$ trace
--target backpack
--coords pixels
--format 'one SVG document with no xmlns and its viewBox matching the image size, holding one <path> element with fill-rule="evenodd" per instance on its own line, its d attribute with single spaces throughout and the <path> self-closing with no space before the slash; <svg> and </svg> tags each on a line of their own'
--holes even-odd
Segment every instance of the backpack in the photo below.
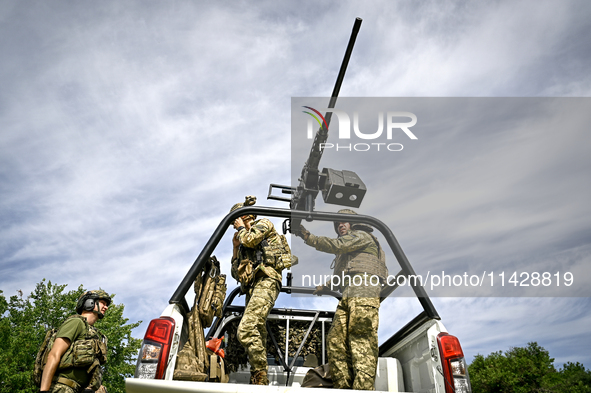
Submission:
<svg viewBox="0 0 591 393">
<path fill-rule="evenodd" d="M 224 274 L 220 274 L 220 264 L 216 257 L 212 256 L 207 267 L 206 266 L 201 292 L 198 301 L 198 309 L 203 328 L 210 327 L 215 316 L 222 317 L 222 310 L 227 288 L 226 283 L 226 277 Z"/>
<path fill-rule="evenodd" d="M 223 354 L 223 350 L 218 350 L 222 342 L 216 339 L 206 342 L 203 329 L 210 326 L 215 316 L 221 317 L 223 305 L 227 288 L 225 275 L 220 273 L 220 264 L 215 256 L 211 256 L 203 270 L 196 278 L 194 286 L 195 296 L 194 304 L 187 316 L 189 329 L 187 340 L 178 353 L 173 378 L 174 380 L 193 381 L 228 381 L 228 376 L 225 372 L 225 367 L 220 353 Z"/>
<path fill-rule="evenodd" d="M 308 370 L 302 382 L 301 387 L 304 388 L 333 388 L 332 378 L 328 364 L 325 364 Z"/>
<path fill-rule="evenodd" d="M 58 328 L 52 328 L 47 331 L 45 337 L 41 346 L 37 354 L 34 367 L 33 379 L 36 386 L 40 387 L 44 367 L 47 361 L 48 354 L 50 352 L 58 332 Z"/>
</svg>

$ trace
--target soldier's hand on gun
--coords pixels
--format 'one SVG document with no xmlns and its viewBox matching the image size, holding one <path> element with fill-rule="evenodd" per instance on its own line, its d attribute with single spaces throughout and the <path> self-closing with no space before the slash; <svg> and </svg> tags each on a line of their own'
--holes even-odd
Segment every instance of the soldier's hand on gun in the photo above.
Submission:
<svg viewBox="0 0 591 393">
<path fill-rule="evenodd" d="M 313 293 L 313 295 L 320 296 L 330 291 L 329 287 L 328 287 L 324 285 L 320 285 L 318 286 L 317 286 Z"/>
<path fill-rule="evenodd" d="M 305 241 L 307 241 L 310 235 L 310 232 L 302 225 L 301 225 L 296 229 L 297 230 L 293 233 L 297 236 L 301 238 Z"/>
</svg>

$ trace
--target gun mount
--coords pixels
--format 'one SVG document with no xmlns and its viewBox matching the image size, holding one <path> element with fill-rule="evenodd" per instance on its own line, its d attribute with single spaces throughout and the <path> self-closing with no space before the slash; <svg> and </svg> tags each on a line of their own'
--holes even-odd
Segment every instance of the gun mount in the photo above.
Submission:
<svg viewBox="0 0 591 393">
<path fill-rule="evenodd" d="M 357 174 L 351 171 L 324 168 L 319 172 L 319 164 L 328 136 L 328 130 L 333 112 L 327 112 L 323 118 L 319 112 L 312 108 L 308 108 L 320 116 L 323 120 L 315 136 L 309 156 L 302 169 L 298 187 L 293 187 L 271 184 L 267 198 L 281 201 L 290 202 L 290 209 L 311 213 L 306 216 L 306 220 L 311 220 L 311 214 L 314 210 L 316 197 L 321 190 L 325 203 L 335 204 L 354 208 L 359 207 L 366 192 L 366 187 Z M 327 109 L 334 109 L 357 36 L 362 22 L 362 18 L 356 18 L 348 44 Z M 273 195 L 273 189 L 280 189 L 282 194 L 291 194 L 290 198 Z M 294 218 L 294 227 L 298 227 L 300 219 Z"/>
</svg>

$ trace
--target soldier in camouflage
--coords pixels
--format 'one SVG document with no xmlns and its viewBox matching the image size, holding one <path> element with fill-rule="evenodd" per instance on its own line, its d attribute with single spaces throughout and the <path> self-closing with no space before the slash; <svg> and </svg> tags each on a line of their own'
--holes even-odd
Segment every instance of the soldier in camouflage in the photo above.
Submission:
<svg viewBox="0 0 591 393">
<path fill-rule="evenodd" d="M 41 379 L 40 392 L 62 393 L 79 393 L 88 387 L 94 391 L 107 392 L 101 384 L 102 376 L 101 366 L 106 362 L 106 338 L 93 326 L 96 321 L 103 318 L 111 303 L 111 297 L 103 290 L 86 291 L 79 299 L 76 308 L 77 315 L 69 317 L 57 331 L 57 335 L 47 357 L 47 362 L 44 366 Z"/>
<path fill-rule="evenodd" d="M 276 231 L 273 224 L 268 219 L 264 218 L 255 221 L 256 216 L 246 215 L 235 220 L 234 225 L 236 232 L 233 238 L 232 275 L 240 283 L 242 292 L 246 294 L 246 306 L 237 333 L 237 338 L 248 354 L 251 372 L 251 384 L 268 385 L 267 342 L 266 320 L 279 294 L 282 280 L 282 260 L 287 257 L 286 243 Z M 246 197 L 245 203 L 238 203 L 232 207 L 231 212 L 243 206 L 253 205 L 257 199 L 253 197 Z"/>
<path fill-rule="evenodd" d="M 302 226 L 294 234 L 304 239 L 305 243 L 319 251 L 335 254 L 333 274 L 341 279 L 339 288 L 343 296 L 339 303 L 327 338 L 328 360 L 334 388 L 362 390 L 374 390 L 378 353 L 378 328 L 381 285 L 388 275 L 384 253 L 377 239 L 371 233 L 374 229 L 364 224 L 353 224 L 346 222 L 335 222 L 334 227 L 338 235 L 336 239 L 313 235 Z M 356 214 L 353 210 L 343 209 L 339 213 Z M 323 286 L 317 288 L 316 294 L 321 294 Z"/>
</svg>

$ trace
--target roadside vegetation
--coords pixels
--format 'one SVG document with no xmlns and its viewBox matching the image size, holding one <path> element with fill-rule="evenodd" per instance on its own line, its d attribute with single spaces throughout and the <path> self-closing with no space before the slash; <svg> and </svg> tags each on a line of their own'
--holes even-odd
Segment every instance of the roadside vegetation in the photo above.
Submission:
<svg viewBox="0 0 591 393">
<path fill-rule="evenodd" d="M 585 369 L 584 364 L 568 362 L 558 369 L 554 365 L 554 359 L 550 357 L 549 352 L 535 342 L 531 342 L 525 347 L 514 347 L 504 352 L 500 351 L 491 353 L 487 356 L 477 355 L 474 360 L 469 366 L 469 372 L 473 393 L 582 393 L 591 393 L 591 370 Z"/>
</svg>

